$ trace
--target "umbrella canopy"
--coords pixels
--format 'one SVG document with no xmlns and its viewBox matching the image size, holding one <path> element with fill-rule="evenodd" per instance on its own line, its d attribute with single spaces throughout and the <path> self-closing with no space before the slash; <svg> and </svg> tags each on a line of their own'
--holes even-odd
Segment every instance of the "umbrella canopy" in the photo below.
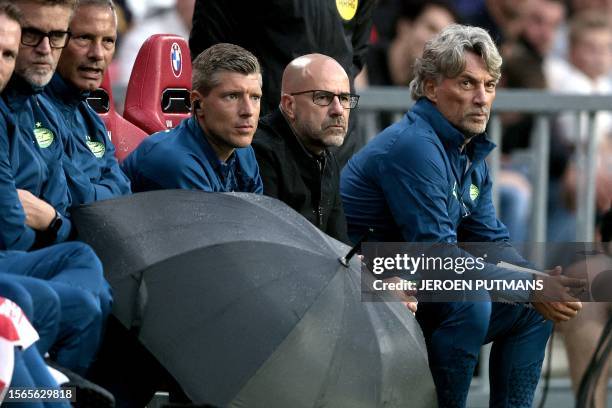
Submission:
<svg viewBox="0 0 612 408">
<path fill-rule="evenodd" d="M 362 276 L 359 263 L 354 259 L 347 269 L 337 259 L 348 252 L 348 247 L 321 232 L 301 216 L 279 201 L 266 197 L 240 193 L 222 194 L 174 190 L 143 193 L 95 204 L 79 209 L 74 215 L 80 238 L 93 245 L 104 264 L 108 279 L 115 292 L 115 314 L 128 327 L 136 327 L 140 340 L 172 375 L 194 402 L 234 407 L 427 407 L 436 405 L 434 385 L 428 368 L 425 345 L 418 323 L 400 302 L 363 302 L 361 298 L 361 279 L 372 279 L 368 274 Z"/>
</svg>

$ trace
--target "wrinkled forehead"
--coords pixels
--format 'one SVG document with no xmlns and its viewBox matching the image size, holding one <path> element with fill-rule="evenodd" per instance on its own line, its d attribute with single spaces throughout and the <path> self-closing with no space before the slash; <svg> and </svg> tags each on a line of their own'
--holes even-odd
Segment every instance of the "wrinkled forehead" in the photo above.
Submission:
<svg viewBox="0 0 612 408">
<path fill-rule="evenodd" d="M 112 29 L 117 30 L 117 16 L 115 11 L 108 5 L 94 4 L 85 4 L 78 7 L 70 24 L 71 28 L 76 27 L 81 29 L 92 28 L 97 25 L 110 23 Z"/>
<path fill-rule="evenodd" d="M 346 93 L 350 92 L 350 83 L 348 77 L 345 72 L 340 66 L 333 64 L 323 64 L 319 65 L 316 65 L 305 68 L 303 77 L 300 86 L 306 89 L 315 89 L 331 91 L 337 93 Z"/>
</svg>

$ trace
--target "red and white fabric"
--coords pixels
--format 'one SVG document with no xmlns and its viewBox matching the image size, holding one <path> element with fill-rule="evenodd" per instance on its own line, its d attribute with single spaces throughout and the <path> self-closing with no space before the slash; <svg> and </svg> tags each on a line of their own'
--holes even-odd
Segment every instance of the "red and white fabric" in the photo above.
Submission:
<svg viewBox="0 0 612 408">
<path fill-rule="evenodd" d="M 0 403 L 2 401 L 11 381 L 14 365 L 14 348 L 17 346 L 26 349 L 40 338 L 19 306 L 10 300 L 0 297 Z"/>
</svg>

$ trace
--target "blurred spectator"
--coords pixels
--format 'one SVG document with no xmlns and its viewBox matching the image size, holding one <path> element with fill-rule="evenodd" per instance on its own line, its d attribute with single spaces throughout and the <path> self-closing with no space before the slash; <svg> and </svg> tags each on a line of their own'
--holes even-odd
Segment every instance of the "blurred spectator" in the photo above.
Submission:
<svg viewBox="0 0 612 408">
<path fill-rule="evenodd" d="M 612 81 L 609 76 L 612 65 L 612 26 L 609 17 L 595 11 L 588 11 L 574 16 L 570 22 L 568 60 L 552 59 L 545 67 L 545 73 L 550 90 L 566 93 L 591 94 L 608 94 L 612 92 Z M 574 134 L 576 127 L 576 118 L 575 114 L 570 113 L 559 118 L 564 137 L 573 144 L 585 140 L 587 130 L 585 120 L 581 119 L 584 125 L 580 129 L 580 134 Z M 597 112 L 595 119 L 595 131 L 598 142 L 603 142 L 612 128 L 612 115 L 608 112 Z M 582 118 L 587 118 L 585 113 Z"/>
<path fill-rule="evenodd" d="M 382 31 L 376 43 L 369 48 L 366 67 L 358 78 L 360 86 L 375 85 L 386 86 L 390 85 L 403 86 L 408 86 L 413 76 L 413 66 L 416 58 L 421 56 L 426 41 L 450 24 L 457 21 L 458 17 L 451 3 L 446 0 L 400 0 L 394 3 L 395 11 L 394 24 L 388 24 L 394 27 L 389 38 L 384 38 Z M 378 127 L 384 128 L 393 123 L 393 115 L 382 111 L 378 117 L 379 122 Z M 374 18 L 375 22 L 389 17 L 388 7 L 382 10 L 376 8 Z M 384 13 L 381 17 L 378 13 Z"/>
<path fill-rule="evenodd" d="M 136 57 L 143 43 L 152 35 L 161 33 L 178 35 L 188 39 L 189 35 L 195 0 L 168 0 L 153 6 L 149 1 L 149 8 L 138 8 L 140 13 L 145 13 L 140 18 L 136 17 L 131 29 L 125 34 L 119 46 L 115 60 L 117 65 L 117 75 L 113 79 L 113 91 L 117 108 L 122 111 L 125 93 Z"/>
<path fill-rule="evenodd" d="M 487 30 L 498 46 L 500 46 L 509 41 L 513 41 L 518 35 L 521 29 L 522 21 L 522 15 L 527 5 L 532 0 L 484 0 L 485 7 L 477 11 L 476 13 L 466 17 L 466 23 L 475 26 L 481 27 Z"/>
<path fill-rule="evenodd" d="M 346 1 L 310 0 L 270 0 L 266 2 L 233 0 L 218 1 L 212 0 L 197 0 L 194 12 L 193 27 L 189 41 L 192 59 L 203 50 L 216 43 L 225 42 L 237 44 L 254 53 L 262 65 L 263 83 L 262 116 L 273 111 L 279 104 L 282 73 L 286 65 L 295 58 L 310 53 L 320 53 L 333 58 L 340 63 L 349 76 L 352 91 L 354 91 L 354 79 L 364 66 L 370 35 L 372 13 L 376 5 L 376 0 Z M 365 143 L 363 136 L 357 132 L 356 120 L 358 116 L 353 113 L 345 143 L 335 152 L 341 167 L 353 153 Z"/>
<path fill-rule="evenodd" d="M 552 48 L 556 34 L 565 17 L 565 8 L 562 0 L 529 0 L 525 5 L 525 9 L 520 24 L 521 28 L 516 39 L 506 44 L 504 49 L 505 57 L 502 79 L 502 87 L 513 88 L 546 89 L 548 85 L 544 67 Z M 519 149 L 525 149 L 530 146 L 533 123 L 533 116 L 513 113 L 503 114 L 504 132 L 502 142 L 502 170 L 499 178 L 500 184 L 500 217 L 507 226 L 514 241 L 521 241 L 526 238 L 529 220 L 531 196 L 531 185 L 528 179 L 529 165 L 510 157 Z M 553 125 L 552 136 L 555 142 L 551 143 L 549 176 L 554 179 L 559 179 L 565 170 L 570 153 L 568 146 L 556 139 L 557 129 Z"/>
<path fill-rule="evenodd" d="M 563 0 L 529 0 L 526 4 L 526 9 L 523 20 L 520 25 L 520 38 L 526 43 L 542 58 L 546 58 L 550 53 L 554 44 L 554 39 L 559 28 L 564 21 L 566 13 L 565 5 Z"/>
<path fill-rule="evenodd" d="M 589 10 L 597 11 L 604 14 L 608 14 L 612 13 L 612 0 L 570 0 L 570 11 L 572 14 L 579 13 Z"/>
<path fill-rule="evenodd" d="M 395 25 L 395 33 L 386 50 L 377 50 L 375 57 L 371 51 L 368 55 L 368 84 L 373 85 L 389 85 L 408 86 L 413 77 L 412 69 L 416 58 L 421 56 L 426 41 L 450 24 L 457 21 L 458 17 L 451 3 L 445 0 L 404 0 L 399 5 L 397 21 Z"/>
<path fill-rule="evenodd" d="M 569 40 L 568 61 L 556 59 L 547 64 L 546 71 L 550 89 L 558 92 L 584 94 L 610 94 L 612 90 L 612 82 L 609 76 L 612 65 L 612 24 L 608 16 L 595 11 L 587 11 L 574 16 L 569 25 Z M 598 152 L 596 167 L 596 204 L 599 211 L 608 211 L 612 201 L 612 167 L 610 163 L 611 146 L 612 116 L 609 112 L 596 112 L 594 128 Z M 570 234 L 574 231 L 567 231 L 566 213 L 572 215 L 576 207 L 577 189 L 582 174 L 572 160 L 564 173 L 562 183 L 558 188 L 561 199 L 557 210 L 563 215 L 553 219 L 551 227 L 557 237 L 562 230 L 567 238 L 571 239 Z M 576 115 L 571 113 L 559 116 L 559 127 L 565 140 L 577 148 L 586 145 L 587 138 L 586 114 L 582 115 L 580 129 L 576 125 Z"/>
<path fill-rule="evenodd" d="M 459 16 L 462 21 L 468 17 L 480 13 L 485 7 L 485 0 L 452 0 L 453 4 Z"/>
<path fill-rule="evenodd" d="M 582 311 L 575 319 L 560 324 L 559 328 L 563 335 L 568 358 L 573 390 L 577 392 L 582 378 L 593 355 L 606 323 L 612 317 L 612 304 L 608 302 L 585 302 Z M 612 271 L 612 211 L 608 211 L 602 219 L 600 228 L 601 232 L 601 246 L 602 252 L 589 258 L 588 264 L 580 263 L 569 267 L 564 273 L 569 274 L 576 272 L 578 276 L 583 275 L 585 270 L 588 274 L 588 281 L 592 282 L 599 273 Z M 609 363 L 603 368 L 595 390 L 594 408 L 606 408 Z"/>
</svg>

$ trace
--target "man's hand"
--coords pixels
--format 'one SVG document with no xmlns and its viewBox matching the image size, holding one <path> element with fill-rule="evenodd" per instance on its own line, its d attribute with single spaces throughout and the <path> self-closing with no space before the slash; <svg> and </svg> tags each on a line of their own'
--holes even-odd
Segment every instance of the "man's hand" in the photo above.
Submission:
<svg viewBox="0 0 612 408">
<path fill-rule="evenodd" d="M 413 315 L 416 313 L 417 309 L 418 302 L 414 295 L 417 291 L 407 291 L 397 290 L 393 291 L 393 295 L 397 297 L 412 313 Z M 384 282 L 391 282 L 398 283 L 403 280 L 398 277 L 392 277 L 390 278 L 384 279 Z"/>
<path fill-rule="evenodd" d="M 561 275 L 561 267 L 558 266 L 552 270 L 548 271 L 550 276 L 544 277 L 538 276 L 537 278 L 543 280 L 543 291 L 533 291 L 533 296 L 532 305 L 545 319 L 550 320 L 556 323 L 569 320 L 576 316 L 582 308 L 582 303 L 577 299 L 570 295 L 570 290 L 584 290 L 587 282 L 583 279 L 570 278 Z"/>
<path fill-rule="evenodd" d="M 402 303 L 408 308 L 413 315 L 415 314 L 417 310 L 418 300 L 413 296 L 417 292 L 404 291 L 398 290 L 393 292 L 394 295 L 399 298 Z M 392 282 L 399 283 L 402 279 L 398 277 L 392 277 L 383 280 L 386 282 Z M 365 266 L 364 261 L 364 256 L 359 253 L 358 257 L 363 266 Z"/>
<path fill-rule="evenodd" d="M 35 196 L 27 190 L 17 189 L 19 199 L 24 210 L 26 217 L 25 224 L 36 230 L 43 231 L 47 229 L 55 217 L 56 211 L 51 205 Z"/>
</svg>

